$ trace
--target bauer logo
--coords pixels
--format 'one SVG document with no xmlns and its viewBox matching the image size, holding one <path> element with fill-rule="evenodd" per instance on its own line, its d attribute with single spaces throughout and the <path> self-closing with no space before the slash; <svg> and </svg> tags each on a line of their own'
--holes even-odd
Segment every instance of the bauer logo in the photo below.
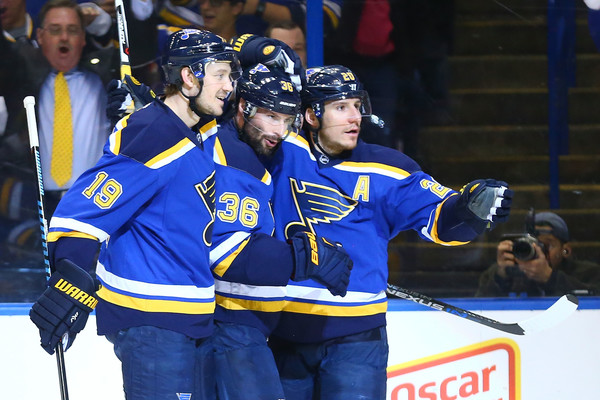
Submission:
<svg viewBox="0 0 600 400">
<path fill-rule="evenodd" d="M 520 400 L 520 353 L 517 344 L 509 339 L 502 338 L 484 342 L 403 364 L 395 365 L 388 367 L 388 400 L 398 400 Z"/>
</svg>

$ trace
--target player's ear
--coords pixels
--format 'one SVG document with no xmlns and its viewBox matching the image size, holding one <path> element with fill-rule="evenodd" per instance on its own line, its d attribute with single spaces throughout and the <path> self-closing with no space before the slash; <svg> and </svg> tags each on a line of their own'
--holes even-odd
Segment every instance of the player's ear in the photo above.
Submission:
<svg viewBox="0 0 600 400">
<path fill-rule="evenodd" d="M 314 129 L 318 129 L 319 127 L 319 123 L 318 119 L 315 114 L 313 109 L 310 107 L 308 107 L 305 112 L 305 121 Z"/>
<path fill-rule="evenodd" d="M 196 78 L 193 73 L 189 67 L 185 67 L 181 69 L 180 73 L 181 79 L 183 83 L 183 87 L 190 89 L 194 87 L 194 83 Z"/>
</svg>

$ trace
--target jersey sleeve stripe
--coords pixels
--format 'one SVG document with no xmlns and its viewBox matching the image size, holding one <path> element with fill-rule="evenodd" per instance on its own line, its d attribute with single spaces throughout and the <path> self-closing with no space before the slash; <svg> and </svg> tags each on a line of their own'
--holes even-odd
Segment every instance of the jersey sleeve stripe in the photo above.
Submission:
<svg viewBox="0 0 600 400">
<path fill-rule="evenodd" d="M 131 114 L 118 121 L 114 128 L 112 133 L 109 137 L 109 148 L 112 153 L 116 155 L 119 154 L 121 145 L 121 138 L 122 130 L 127 126 L 128 120 Z"/>
<path fill-rule="evenodd" d="M 249 238 L 244 241 L 232 252 L 223 260 L 217 264 L 217 266 L 213 268 L 213 272 L 217 275 L 222 277 L 228 270 L 232 263 L 245 247 L 249 243 Z M 211 262 L 211 266 L 213 265 Z"/>
<path fill-rule="evenodd" d="M 199 131 L 201 134 L 203 142 L 204 141 L 205 141 L 210 137 L 218 132 L 218 128 L 217 121 L 214 119 L 209 122 L 201 127 Z"/>
<path fill-rule="evenodd" d="M 436 243 L 447 246 L 455 246 L 467 244 L 469 242 L 454 241 L 446 242 L 439 239 L 438 234 L 438 222 L 442 207 L 446 200 L 451 197 L 458 194 L 454 193 L 456 194 L 452 194 L 445 199 L 436 207 L 434 216 L 432 220 L 431 219 L 427 226 L 422 228 L 422 233 L 431 240 Z"/>
<path fill-rule="evenodd" d="M 270 173 L 266 170 L 265 169 L 265 173 L 261 180 L 261 182 L 265 183 L 266 185 L 270 185 L 272 180 Z"/>
<path fill-rule="evenodd" d="M 76 231 L 88 234 L 96 238 L 101 242 L 105 241 L 109 235 L 104 231 L 89 224 L 81 222 L 71 218 L 52 217 L 50 224 L 50 231 L 60 231 L 62 228 L 62 231 Z"/>
<path fill-rule="evenodd" d="M 213 264 L 228 253 L 242 242 L 245 240 L 247 240 L 251 233 L 247 232 L 238 231 L 233 234 L 227 239 L 218 245 L 213 247 L 210 253 L 210 264 Z"/>
<path fill-rule="evenodd" d="M 77 231 L 56 231 L 52 232 L 49 232 L 48 237 L 48 242 L 54 242 L 61 238 L 69 237 L 72 238 L 77 238 L 90 239 L 98 241 L 98 238 L 92 235 Z"/>
<path fill-rule="evenodd" d="M 187 138 L 185 138 L 180 141 L 174 146 L 162 152 L 151 159 L 144 164 L 148 167 L 153 169 L 157 169 L 168 164 L 173 161 L 182 156 L 197 146 Z"/>
</svg>

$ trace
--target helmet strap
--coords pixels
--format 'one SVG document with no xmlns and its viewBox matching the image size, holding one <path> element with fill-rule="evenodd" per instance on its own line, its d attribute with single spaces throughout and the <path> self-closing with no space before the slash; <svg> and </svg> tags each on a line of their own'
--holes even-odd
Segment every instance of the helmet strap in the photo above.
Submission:
<svg viewBox="0 0 600 400">
<path fill-rule="evenodd" d="M 204 82 L 199 80 L 200 89 L 197 95 L 191 96 L 186 95 L 183 91 L 183 89 L 182 85 L 179 86 L 180 92 L 184 98 L 185 97 L 188 101 L 189 103 L 189 107 L 198 117 L 203 118 L 204 118 L 208 115 L 202 113 L 198 108 L 197 103 L 196 105 L 196 100 L 201 93 L 202 91 L 203 83 Z"/>
</svg>

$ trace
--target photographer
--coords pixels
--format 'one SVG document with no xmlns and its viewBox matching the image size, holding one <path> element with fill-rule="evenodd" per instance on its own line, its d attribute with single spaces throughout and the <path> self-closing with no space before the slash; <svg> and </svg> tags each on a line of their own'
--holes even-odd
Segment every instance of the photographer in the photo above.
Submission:
<svg viewBox="0 0 600 400">
<path fill-rule="evenodd" d="M 592 262 L 574 259 L 572 250 L 568 228 L 564 220 L 556 214 L 549 212 L 543 212 L 535 215 L 535 234 L 529 237 L 531 241 L 519 239 L 503 240 L 497 246 L 497 261 L 481 275 L 476 297 L 525 296 L 558 296 L 575 291 L 579 294 L 600 294 L 600 265 Z M 531 252 L 515 251 L 515 242 L 521 247 L 524 242 L 528 242 L 522 247 L 528 248 Z"/>
</svg>

